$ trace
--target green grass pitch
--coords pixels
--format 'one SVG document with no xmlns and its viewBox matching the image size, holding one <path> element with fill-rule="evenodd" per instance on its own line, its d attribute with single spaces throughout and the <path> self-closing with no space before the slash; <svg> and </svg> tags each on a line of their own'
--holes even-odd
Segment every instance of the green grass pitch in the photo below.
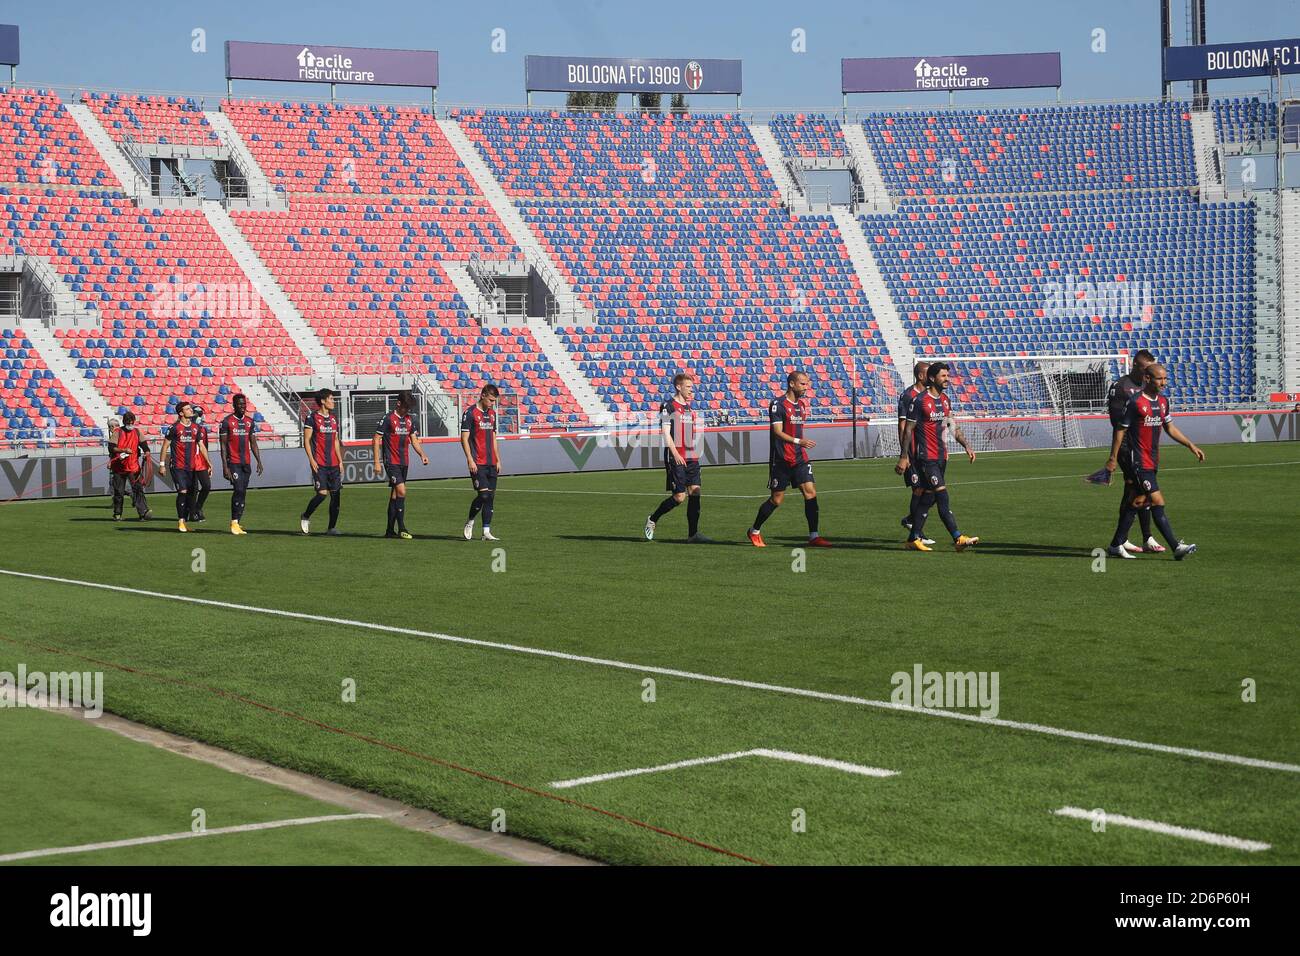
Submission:
<svg viewBox="0 0 1300 956">
<path fill-rule="evenodd" d="M 717 545 L 685 545 L 685 508 L 666 516 L 653 543 L 640 530 L 664 488 L 658 471 L 502 478 L 491 544 L 459 537 L 471 493 L 467 481 L 412 483 L 406 513 L 416 541 L 383 540 L 384 486 L 346 487 L 340 537 L 301 537 L 296 526 L 308 489 L 251 490 L 242 539 L 227 535 L 227 493 L 213 493 L 198 533 L 176 533 L 171 498 L 152 497 L 157 522 L 112 524 L 103 498 L 0 506 L 0 569 L 347 620 L 332 623 L 0 575 L 0 670 L 103 670 L 108 710 L 222 747 L 393 797 L 483 828 L 503 819 L 507 832 L 612 863 L 937 864 L 1297 864 L 1300 849 L 1300 656 L 1294 654 L 1300 447 L 1284 444 L 1210 446 L 1203 466 L 1177 447 L 1166 450 L 1161 478 L 1173 527 L 1201 551 L 1181 564 L 1166 556 L 1094 563 L 1112 531 L 1120 492 L 1083 483 L 1105 454 L 1096 450 L 987 455 L 949 466 L 953 508 L 964 531 L 984 539 L 976 551 L 955 554 L 932 513 L 933 554 L 901 551 L 905 492 L 889 461 L 817 463 L 823 532 L 837 547 L 795 555 L 806 533 L 797 494 L 766 524 L 767 550 L 754 550 L 743 536 L 764 493 L 765 467 L 706 468 L 702 529 Z M 1293 769 L 1248 765 L 867 705 L 856 700 L 889 701 L 893 673 L 923 670 L 999 673 L 999 720 L 1282 763 Z M 760 748 L 898 771 L 886 779 L 756 756 L 557 789 L 553 782 Z M 1256 853 L 1052 815 L 1067 805 L 1270 843 Z M 707 676 L 844 696 L 842 700 L 702 679 Z"/>
</svg>

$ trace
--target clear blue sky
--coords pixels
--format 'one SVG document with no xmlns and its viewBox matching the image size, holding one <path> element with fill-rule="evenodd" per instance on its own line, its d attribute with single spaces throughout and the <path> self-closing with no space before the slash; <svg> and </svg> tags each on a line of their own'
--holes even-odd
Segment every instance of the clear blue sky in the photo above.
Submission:
<svg viewBox="0 0 1300 956">
<path fill-rule="evenodd" d="M 441 54 L 440 103 L 514 104 L 523 102 L 523 56 L 530 53 L 644 56 L 734 57 L 744 59 L 744 107 L 839 107 L 839 57 L 1061 51 L 1065 99 L 1134 99 L 1159 95 L 1159 4 L 1154 0 L 809 0 L 798 2 L 715 0 L 377 0 L 218 0 L 196 4 L 78 0 L 6 1 L 0 8 L 0 21 L 20 24 L 22 45 L 19 84 L 216 93 L 224 89 L 223 43 L 225 39 L 435 49 Z M 1285 38 L 1300 35 L 1300 0 L 1207 0 L 1209 42 Z M 323 86 L 236 83 L 236 95 L 313 99 L 325 95 Z M 946 102 L 946 94 L 854 96 L 861 106 Z M 979 94 L 980 101 L 1051 99 L 1050 90 Z M 1184 1 L 1175 0 L 1174 43 L 1186 43 Z M 346 96 L 418 100 L 417 91 L 357 92 Z M 1264 79 L 1215 84 L 1211 92 L 1265 88 Z M 206 29 L 207 53 L 191 52 L 191 30 Z M 493 54 L 490 47 L 493 28 L 505 29 L 507 51 Z M 807 53 L 791 52 L 791 30 L 806 30 Z M 697 98 L 696 108 L 730 107 L 728 99 Z M 1106 52 L 1092 52 L 1095 28 L 1105 29 Z"/>
</svg>

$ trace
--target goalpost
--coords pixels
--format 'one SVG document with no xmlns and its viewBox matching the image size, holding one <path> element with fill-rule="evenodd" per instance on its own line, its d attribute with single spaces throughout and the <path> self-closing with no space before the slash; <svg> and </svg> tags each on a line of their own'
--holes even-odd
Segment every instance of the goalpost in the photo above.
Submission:
<svg viewBox="0 0 1300 956">
<path fill-rule="evenodd" d="M 955 417 L 977 453 L 1038 447 L 1079 448 L 1086 446 L 1080 420 L 1085 416 L 1106 414 L 1106 397 L 1110 384 L 1128 371 L 1128 353 L 1107 354 L 935 355 L 917 358 L 931 363 L 944 362 L 950 366 L 948 393 Z M 884 416 L 873 420 L 881 427 L 877 455 L 898 455 L 896 410 L 891 408 Z M 961 451 L 948 429 L 947 440 L 951 451 Z"/>
</svg>

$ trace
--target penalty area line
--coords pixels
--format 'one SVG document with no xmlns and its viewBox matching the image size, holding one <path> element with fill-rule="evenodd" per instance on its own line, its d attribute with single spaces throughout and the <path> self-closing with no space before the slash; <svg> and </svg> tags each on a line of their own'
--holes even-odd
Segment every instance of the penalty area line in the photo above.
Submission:
<svg viewBox="0 0 1300 956">
<path fill-rule="evenodd" d="M 1054 815 L 1093 822 L 1102 822 L 1104 826 L 1116 825 L 1199 842 L 1217 846 L 1252 852 L 1258 852 L 1270 849 L 1271 845 L 1267 843 L 1145 819 L 1106 812 L 1089 811 L 1071 805 L 1052 811 Z"/>
<path fill-rule="evenodd" d="M 1150 742 L 1133 739 L 939 709 L 919 707 L 848 695 L 583 655 L 553 650 L 464 637 L 417 629 L 209 599 L 18 571 L 0 568 L 0 575 L 153 598 L 209 607 L 422 638 L 450 643 L 646 674 L 652 674 L 718 685 L 959 721 L 1068 739 L 1221 763 L 1300 774 L 1300 765 L 1291 763 Z"/>
<path fill-rule="evenodd" d="M 765 748 L 757 748 L 709 757 L 695 758 L 649 767 L 618 771 L 550 783 L 551 788 L 566 789 L 588 784 L 685 768 L 725 762 L 748 757 L 763 757 L 781 761 L 823 767 L 857 775 L 883 778 L 898 775 L 896 771 L 811 755 Z"/>
</svg>

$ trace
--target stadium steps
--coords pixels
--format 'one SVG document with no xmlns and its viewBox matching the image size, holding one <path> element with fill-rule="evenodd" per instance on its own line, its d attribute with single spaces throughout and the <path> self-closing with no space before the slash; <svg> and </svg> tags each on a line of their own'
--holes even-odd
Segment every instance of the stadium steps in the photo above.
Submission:
<svg viewBox="0 0 1300 956">
<path fill-rule="evenodd" d="M 807 206 L 807 197 L 790 173 L 784 153 L 775 138 L 769 126 L 765 124 L 749 123 L 749 130 L 776 185 L 787 206 L 793 210 L 797 206 Z"/>
<path fill-rule="evenodd" d="M 546 355 L 552 366 L 581 408 L 592 425 L 612 424 L 614 417 L 613 411 L 598 394 L 573 359 L 567 348 L 545 319 L 530 318 L 527 325 L 536 342 Z"/>
<path fill-rule="evenodd" d="M 232 160 L 247 182 L 249 201 L 250 208 L 288 208 L 287 200 L 283 193 L 275 190 L 252 155 L 242 137 L 226 115 L 219 110 L 203 111 L 207 121 L 230 151 Z"/>
<path fill-rule="evenodd" d="M 234 379 L 235 386 L 248 398 L 250 406 L 257 412 L 261 414 L 267 426 L 274 435 L 282 437 L 291 438 L 300 434 L 301 426 L 297 417 L 291 413 L 284 400 L 278 398 L 267 385 L 255 378 L 243 377 Z"/>
<path fill-rule="evenodd" d="M 537 238 L 493 175 L 478 151 L 455 120 L 441 119 L 438 124 L 514 241 L 524 251 L 526 260 L 544 279 L 555 298 L 565 326 L 587 327 L 596 324 L 595 312 L 584 304 L 568 280 L 549 258 Z"/>
<path fill-rule="evenodd" d="M 884 340 L 896 372 L 907 384 L 915 357 L 912 341 L 903 323 L 861 224 L 854 213 L 844 206 L 832 206 L 832 214 L 845 247 L 865 294 L 881 335 Z"/>
<path fill-rule="evenodd" d="M 76 400 L 92 422 L 99 427 L 106 429 L 108 420 L 114 412 L 102 395 L 78 369 L 67 351 L 44 321 L 37 319 L 22 319 L 19 323 L 20 329 L 40 355 L 45 364 L 54 374 L 70 396 Z"/>
<path fill-rule="evenodd" d="M 480 321 L 497 314 L 494 304 L 488 297 L 484 296 L 472 277 L 467 263 L 442 259 L 440 264 L 460 296 L 466 304 L 471 316 Z"/>
<path fill-rule="evenodd" d="M 842 128 L 844 139 L 849 151 L 863 194 L 864 211 L 873 214 L 893 213 L 897 208 L 885 182 L 873 151 L 868 141 L 863 127 L 856 123 L 845 123 Z"/>
<path fill-rule="evenodd" d="M 1281 217 L 1283 241 L 1282 308 L 1282 353 L 1283 391 L 1300 391 L 1300 189 L 1283 189 L 1281 204 Z"/>
<path fill-rule="evenodd" d="M 146 180 L 139 170 L 108 133 L 89 106 L 83 103 L 65 102 L 65 108 L 76 121 L 89 141 L 95 148 L 119 182 L 124 192 L 138 201 L 148 193 Z"/>
<path fill-rule="evenodd" d="M 1191 128 L 1196 171 L 1201 202 L 1221 202 L 1226 200 L 1226 190 L 1218 165 L 1214 113 L 1209 110 L 1191 112 Z"/>
<path fill-rule="evenodd" d="M 313 376 L 332 381 L 337 375 L 337 366 L 332 356 L 240 231 L 220 202 L 206 201 L 202 203 L 203 213 L 249 281 L 267 304 L 311 365 Z"/>
</svg>

